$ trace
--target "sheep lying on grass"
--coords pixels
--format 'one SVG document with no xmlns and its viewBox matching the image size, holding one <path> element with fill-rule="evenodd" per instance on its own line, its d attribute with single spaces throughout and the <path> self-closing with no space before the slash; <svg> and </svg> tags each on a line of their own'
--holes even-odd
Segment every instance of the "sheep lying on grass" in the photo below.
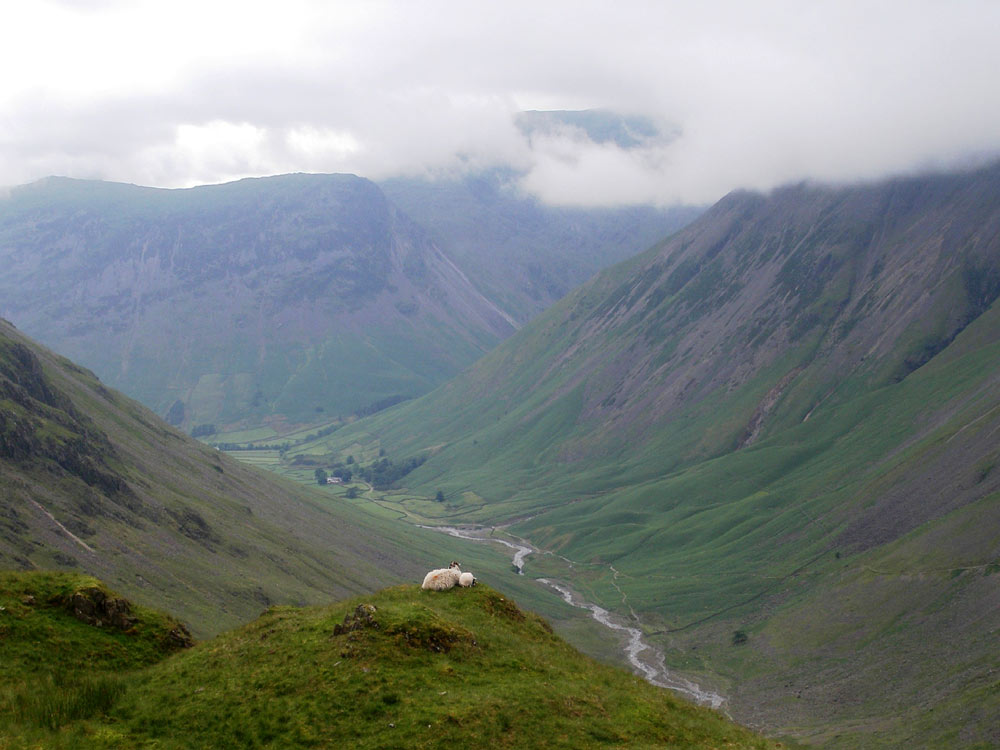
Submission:
<svg viewBox="0 0 1000 750">
<path fill-rule="evenodd" d="M 448 568 L 432 570 L 426 574 L 422 584 L 422 589 L 441 591 L 450 589 L 457 585 L 464 587 L 469 587 L 476 584 L 476 577 L 471 572 L 461 572 L 459 562 L 452 562 Z"/>
<path fill-rule="evenodd" d="M 422 589 L 441 591 L 450 589 L 459 583 L 462 573 L 458 562 L 453 561 L 448 568 L 432 570 L 426 574 L 422 584 Z"/>
<path fill-rule="evenodd" d="M 463 572 L 460 574 L 458 584 L 463 587 L 468 587 L 472 586 L 476 584 L 476 579 L 474 575 L 470 572 Z"/>
</svg>

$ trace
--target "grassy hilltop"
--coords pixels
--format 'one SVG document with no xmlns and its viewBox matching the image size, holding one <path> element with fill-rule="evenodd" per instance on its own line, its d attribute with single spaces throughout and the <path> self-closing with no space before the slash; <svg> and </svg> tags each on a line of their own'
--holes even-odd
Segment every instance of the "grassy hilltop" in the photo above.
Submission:
<svg viewBox="0 0 1000 750">
<path fill-rule="evenodd" d="M 681 748 L 770 748 L 779 746 L 734 725 L 715 712 L 687 704 L 623 671 L 599 665 L 571 649 L 541 618 L 523 611 L 502 593 L 486 586 L 430 593 L 410 584 L 328 606 L 308 608 L 274 607 L 250 624 L 190 648 L 170 637 L 178 626 L 166 616 L 136 608 L 127 628 L 84 622 L 71 606 L 81 592 L 100 591 L 121 602 L 92 579 L 64 574 L 4 574 L 0 579 L 0 655 L 7 671 L 0 692 L 0 743 L 9 748 L 379 747 L 422 748 L 530 747 L 537 748 L 636 747 Z"/>
</svg>

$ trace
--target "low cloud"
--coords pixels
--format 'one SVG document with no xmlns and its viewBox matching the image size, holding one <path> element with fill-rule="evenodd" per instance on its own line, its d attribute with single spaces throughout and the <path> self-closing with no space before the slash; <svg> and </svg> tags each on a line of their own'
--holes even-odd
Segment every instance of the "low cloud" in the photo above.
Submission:
<svg viewBox="0 0 1000 750">
<path fill-rule="evenodd" d="M 798 180 L 856 180 L 992 157 L 1000 152 L 1000 90 L 993 81 L 1000 59 L 993 32 L 1000 24 L 1000 5 L 990 2 L 823 2 L 703 3 L 694 8 L 670 2 L 457 4 L 450 2 L 329 3 L 294 0 L 279 9 L 272 2 L 75 2 L 24 4 L 11 21 L 24 32 L 0 53 L 5 75 L 0 91 L 0 183 L 10 185 L 56 174 L 174 187 L 291 171 L 351 172 L 376 179 L 397 175 L 449 175 L 496 165 L 510 165 L 524 174 L 521 187 L 552 203 L 591 204 L 710 202 L 736 187 L 763 188 Z M 656 136 L 640 129 L 635 140 L 594 137 L 570 123 L 526 133 L 517 116 L 525 110 L 607 108 L 657 124 Z"/>
</svg>

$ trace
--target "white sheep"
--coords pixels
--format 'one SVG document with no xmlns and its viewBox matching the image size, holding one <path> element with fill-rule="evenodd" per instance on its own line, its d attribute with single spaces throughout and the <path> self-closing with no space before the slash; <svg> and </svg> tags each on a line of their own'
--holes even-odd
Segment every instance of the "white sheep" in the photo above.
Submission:
<svg viewBox="0 0 1000 750">
<path fill-rule="evenodd" d="M 476 579 L 474 575 L 470 572 L 462 572 L 459 578 L 459 585 L 463 587 L 470 587 L 476 585 Z"/>
<path fill-rule="evenodd" d="M 441 591 L 450 589 L 459 583 L 462 573 L 458 562 L 452 562 L 448 568 L 432 570 L 426 574 L 422 584 L 422 589 Z"/>
</svg>

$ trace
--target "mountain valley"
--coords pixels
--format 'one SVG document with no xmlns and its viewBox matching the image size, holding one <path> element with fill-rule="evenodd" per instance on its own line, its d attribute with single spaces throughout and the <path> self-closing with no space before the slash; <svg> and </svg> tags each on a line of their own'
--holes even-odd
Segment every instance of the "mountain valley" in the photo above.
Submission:
<svg viewBox="0 0 1000 750">
<path fill-rule="evenodd" d="M 253 469 L 177 431 L 138 404 L 101 384 L 91 373 L 35 344 L 7 323 L 0 320 L 0 565 L 17 569 L 71 569 L 97 575 L 141 603 L 168 607 L 201 637 L 240 624 L 272 603 L 319 603 L 412 579 L 443 551 L 438 535 L 417 529 L 385 525 L 347 504 L 333 504 L 318 492 Z"/>
<path fill-rule="evenodd" d="M 385 399 L 375 414 L 354 420 L 296 411 L 307 424 L 291 432 L 269 429 L 201 433 L 231 454 L 198 444 L 5 324 L 4 333 L 4 486 L 8 501 L 1 552 L 9 566 L 81 568 L 146 603 L 161 603 L 207 635 L 243 622 L 271 603 L 316 603 L 416 577 L 444 553 L 466 561 L 555 624 L 578 648 L 603 659 L 622 661 L 617 638 L 588 618 L 580 602 L 591 602 L 643 638 L 668 671 L 697 682 L 737 721 L 768 734 L 823 747 L 989 747 L 1000 723 L 994 636 L 1000 622 L 998 539 L 1000 386 L 1000 166 L 972 171 L 909 177 L 856 186 L 794 185 L 765 194 L 733 192 L 675 235 L 601 273 L 532 319 L 456 377 L 415 400 Z M 417 526 L 457 526 L 464 536 L 492 537 L 531 552 L 512 571 L 505 547 L 461 541 Z M 502 297 L 469 284 L 466 298 L 498 312 Z M 299 480 L 294 485 L 243 465 L 249 461 Z"/>
<path fill-rule="evenodd" d="M 444 504 L 401 498 L 399 509 L 425 522 L 500 524 L 549 554 L 534 560 L 531 574 L 566 579 L 584 596 L 626 616 L 635 613 L 675 667 L 699 673 L 730 696 L 733 716 L 831 747 L 991 745 L 1000 709 L 991 675 L 998 666 L 990 635 L 1000 624 L 995 576 L 1000 560 L 997 535 L 1000 344 L 1000 167 L 896 180 L 854 187 L 793 186 L 765 195 L 735 192 L 665 243 L 607 271 L 545 312 L 463 374 L 427 396 L 293 449 L 290 453 L 333 462 L 359 446 L 427 459 L 402 481 L 411 496 L 442 491 Z"/>
</svg>

